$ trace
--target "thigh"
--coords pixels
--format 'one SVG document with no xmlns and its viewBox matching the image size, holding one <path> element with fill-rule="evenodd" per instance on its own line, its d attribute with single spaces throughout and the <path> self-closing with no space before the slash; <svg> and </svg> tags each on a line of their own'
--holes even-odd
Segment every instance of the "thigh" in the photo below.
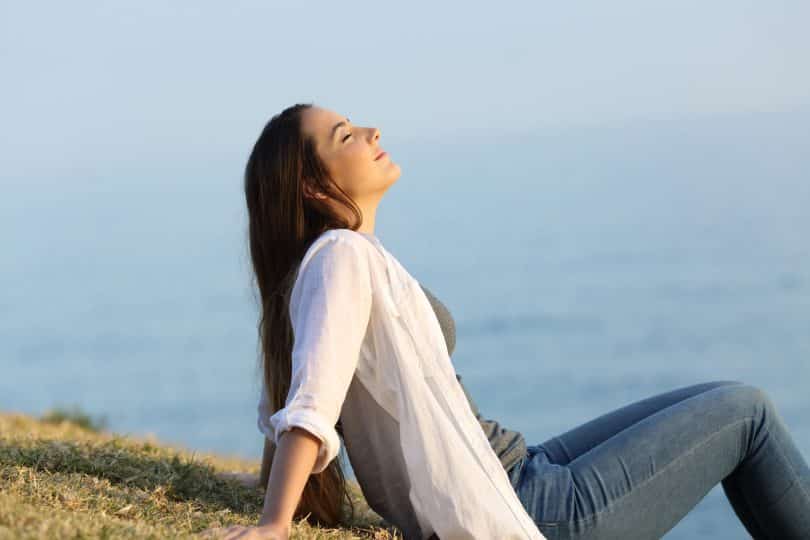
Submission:
<svg viewBox="0 0 810 540">
<path fill-rule="evenodd" d="M 566 465 L 551 463 L 536 446 L 519 475 L 516 488 L 519 498 L 538 524 L 558 538 L 597 539 L 660 538 L 688 513 L 711 489 L 734 470 L 743 458 L 762 405 L 762 394 L 757 388 L 742 384 L 718 386 L 687 398 L 647 416 L 599 444 Z"/>
<path fill-rule="evenodd" d="M 711 381 L 678 388 L 639 400 L 595 418 L 560 435 L 551 438 L 540 444 L 552 463 L 564 465 L 637 422 L 663 409 L 693 396 L 720 386 L 743 383 L 736 381 Z"/>
</svg>

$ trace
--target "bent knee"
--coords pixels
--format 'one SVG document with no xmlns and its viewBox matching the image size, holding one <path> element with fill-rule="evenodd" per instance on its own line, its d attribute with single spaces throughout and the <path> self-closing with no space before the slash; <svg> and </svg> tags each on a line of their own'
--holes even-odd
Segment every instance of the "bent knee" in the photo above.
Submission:
<svg viewBox="0 0 810 540">
<path fill-rule="evenodd" d="M 723 387 L 723 391 L 734 404 L 741 409 L 742 414 L 754 415 L 764 410 L 776 408 L 769 394 L 757 385 L 736 381 L 737 384 L 731 384 Z"/>
</svg>

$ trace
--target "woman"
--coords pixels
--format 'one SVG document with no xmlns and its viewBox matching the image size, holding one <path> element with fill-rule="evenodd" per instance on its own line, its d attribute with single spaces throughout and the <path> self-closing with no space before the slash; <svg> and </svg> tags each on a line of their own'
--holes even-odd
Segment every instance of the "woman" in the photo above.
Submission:
<svg viewBox="0 0 810 540">
<path fill-rule="evenodd" d="M 261 333 L 263 376 L 258 425 L 266 439 L 260 483 L 267 486 L 264 507 L 257 527 L 230 527 L 227 538 L 288 538 L 291 520 L 306 516 L 313 523 L 334 526 L 344 521 L 345 482 L 337 455 L 341 437 L 369 506 L 403 530 L 405 538 L 653 539 L 664 535 L 719 482 L 744 526 L 754 538 L 810 538 L 810 471 L 769 397 L 756 387 L 734 381 L 715 381 L 679 388 L 629 404 L 537 445 L 495 449 L 498 437 L 481 429 L 485 425 L 450 362 L 452 320 L 441 304 L 408 273 L 374 235 L 376 211 L 382 196 L 400 175 L 400 168 L 381 150 L 378 129 L 356 126 L 335 111 L 300 103 L 272 118 L 255 144 L 245 174 L 251 256 L 262 303 Z"/>
</svg>

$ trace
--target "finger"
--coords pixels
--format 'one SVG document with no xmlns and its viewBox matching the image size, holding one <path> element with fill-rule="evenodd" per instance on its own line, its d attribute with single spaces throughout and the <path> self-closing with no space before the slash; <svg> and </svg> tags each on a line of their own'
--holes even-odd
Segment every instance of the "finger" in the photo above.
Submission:
<svg viewBox="0 0 810 540">
<path fill-rule="evenodd" d="M 228 537 L 228 535 L 236 526 L 231 526 L 226 528 L 220 527 L 211 529 L 212 533 L 212 538 L 220 539 L 221 540 Z"/>
<path fill-rule="evenodd" d="M 230 528 L 235 530 L 230 530 L 223 539 L 224 540 L 234 540 L 242 537 L 242 530 L 234 527 Z"/>
</svg>

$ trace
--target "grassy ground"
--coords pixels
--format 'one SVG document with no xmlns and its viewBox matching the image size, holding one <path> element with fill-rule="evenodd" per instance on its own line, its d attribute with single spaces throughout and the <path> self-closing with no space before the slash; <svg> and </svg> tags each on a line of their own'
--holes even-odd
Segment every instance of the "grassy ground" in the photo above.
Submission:
<svg viewBox="0 0 810 540">
<path fill-rule="evenodd" d="M 161 443 L 153 437 L 140 438 L 119 435 L 105 430 L 102 422 L 97 422 L 78 411 L 51 411 L 40 418 L 14 413 L 0 413 L 0 539 L 46 539 L 58 538 L 95 539 L 120 538 L 199 538 L 198 533 L 208 528 L 257 524 L 263 502 L 263 493 L 258 489 L 248 489 L 235 481 L 218 478 L 216 472 L 234 471 L 259 473 L 260 462 L 195 452 Z M 340 540 L 358 538 L 385 540 L 401 539 L 401 535 L 368 507 L 356 483 L 349 481 L 356 517 L 343 529 L 318 529 L 302 521 L 293 523 L 291 539 Z"/>
</svg>

